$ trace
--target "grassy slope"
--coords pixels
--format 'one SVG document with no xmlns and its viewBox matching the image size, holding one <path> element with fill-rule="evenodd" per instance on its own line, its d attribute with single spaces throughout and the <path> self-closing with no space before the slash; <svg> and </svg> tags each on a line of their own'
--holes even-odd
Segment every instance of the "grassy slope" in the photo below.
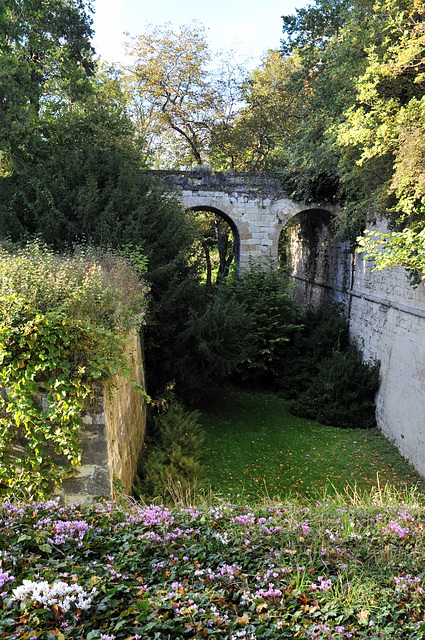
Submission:
<svg viewBox="0 0 425 640">
<path fill-rule="evenodd" d="M 324 491 L 333 492 L 333 486 L 341 492 L 347 484 L 357 486 L 362 492 L 377 484 L 377 472 L 382 485 L 388 483 L 394 487 L 415 486 L 425 491 L 425 483 L 400 455 L 394 446 L 383 437 L 378 430 L 337 429 L 289 415 L 283 400 L 273 395 L 229 390 L 203 408 L 202 421 L 207 433 L 205 464 L 213 491 L 235 497 L 252 498 L 268 495 L 272 498 L 296 494 L 300 497 L 313 498 L 322 495 Z"/>
</svg>

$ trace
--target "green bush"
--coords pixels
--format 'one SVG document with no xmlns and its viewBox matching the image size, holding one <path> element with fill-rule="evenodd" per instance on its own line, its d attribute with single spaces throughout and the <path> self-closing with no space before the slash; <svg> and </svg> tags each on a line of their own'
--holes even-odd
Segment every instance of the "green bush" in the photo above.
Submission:
<svg viewBox="0 0 425 640">
<path fill-rule="evenodd" d="M 340 307 L 332 306 L 315 311 L 311 310 L 304 316 L 304 328 L 294 335 L 286 351 L 279 383 L 281 395 L 288 399 L 291 412 L 299 416 L 313 419 L 332 426 L 369 428 L 375 425 L 375 404 L 374 399 L 379 386 L 379 364 L 364 362 L 360 351 L 349 343 L 348 324 Z"/>
<path fill-rule="evenodd" d="M 273 263 L 265 261 L 260 263 L 251 262 L 248 270 L 229 280 L 226 285 L 230 294 L 244 307 L 251 317 L 251 327 L 246 337 L 251 347 L 251 354 L 244 360 L 242 377 L 254 380 L 273 380 L 280 368 L 280 364 L 285 351 L 285 346 L 290 337 L 299 327 L 297 312 L 297 306 L 290 299 L 290 293 L 292 286 L 285 271 L 281 269 L 276 269 Z"/>
<path fill-rule="evenodd" d="M 126 370 L 125 348 L 129 331 L 138 329 L 144 319 L 147 289 L 125 257 L 113 251 L 100 251 L 89 248 L 78 250 L 66 256 L 56 254 L 37 243 L 30 243 L 25 248 L 8 251 L 0 248 L 0 388 L 3 392 L 0 398 L 0 480 L 5 491 L 21 490 L 29 496 L 42 495 L 51 490 L 53 483 L 59 483 L 66 473 L 79 464 L 81 451 L 79 437 L 81 426 L 80 413 L 86 397 L 91 393 L 93 385 Z M 41 396 L 42 391 L 47 397 L 47 407 Z"/>
<path fill-rule="evenodd" d="M 288 399 L 296 399 L 299 395 L 307 390 L 317 376 L 317 367 L 322 360 L 330 358 L 335 351 L 345 351 L 349 346 L 348 324 L 341 308 L 336 304 L 316 310 L 309 309 L 303 316 L 299 316 L 298 321 L 303 325 L 291 335 L 291 339 L 287 344 L 280 365 L 280 371 L 278 372 L 280 392 L 282 396 Z"/>
<path fill-rule="evenodd" d="M 230 375 L 241 370 L 242 364 L 253 351 L 249 337 L 253 324 L 252 314 L 233 296 L 229 296 L 224 286 L 221 286 L 212 298 L 211 297 L 204 308 L 197 311 L 191 311 L 187 327 L 183 335 L 181 358 L 176 363 L 175 373 L 180 383 L 179 390 L 183 392 L 186 400 L 192 400 L 200 395 L 216 390 L 228 379 Z"/>
<path fill-rule="evenodd" d="M 292 412 L 301 417 L 310 418 L 327 425 L 345 428 L 371 428 L 376 425 L 375 412 L 375 397 L 379 384 L 379 364 L 364 362 L 361 353 L 354 345 L 343 352 L 335 351 L 332 356 L 323 360 L 317 364 L 315 377 L 304 392 L 295 399 L 290 401 L 289 407 Z"/>
<path fill-rule="evenodd" d="M 136 495 L 144 500 L 149 501 L 159 498 L 161 502 L 170 502 L 170 490 L 177 485 L 183 493 L 190 491 L 201 480 L 203 473 L 203 468 L 201 461 L 205 436 L 199 421 L 199 413 L 195 411 L 185 411 L 180 405 L 172 404 L 166 412 L 156 417 L 153 422 L 153 432 L 147 439 L 145 451 L 141 461 L 138 481 L 136 485 Z"/>
</svg>

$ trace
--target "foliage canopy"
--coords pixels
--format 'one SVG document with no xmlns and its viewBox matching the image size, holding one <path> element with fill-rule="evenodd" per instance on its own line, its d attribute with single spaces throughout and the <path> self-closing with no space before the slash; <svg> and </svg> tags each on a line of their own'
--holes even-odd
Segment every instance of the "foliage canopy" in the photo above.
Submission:
<svg viewBox="0 0 425 640">
<path fill-rule="evenodd" d="M 0 131 L 0 150 L 9 161 L 16 163 L 37 158 L 44 146 L 45 141 L 38 130 L 40 115 L 47 104 L 59 99 L 73 102 L 86 95 L 89 88 L 88 79 L 94 72 L 93 51 L 90 41 L 93 34 L 90 4 L 83 0 L 51 0 L 42 3 L 31 0 L 8 0 L 0 5 L 0 66 L 1 70 L 0 109 L 1 124 Z"/>
<path fill-rule="evenodd" d="M 389 217 L 393 233 L 378 238 L 380 248 L 369 235 L 367 246 L 380 267 L 401 264 L 411 269 L 414 264 L 424 274 L 425 266 L 417 249 L 421 239 L 412 243 L 403 229 L 409 229 L 415 234 L 420 233 L 424 225 L 423 207 L 424 187 L 422 166 L 424 153 L 423 103 L 425 98 L 424 81 L 424 25 L 425 5 L 422 0 L 363 0 L 330 2 L 318 0 L 292 16 L 284 16 L 284 39 L 282 51 L 285 56 L 295 57 L 299 62 L 298 70 L 289 79 L 286 90 L 297 95 L 299 126 L 290 139 L 291 153 L 284 171 L 284 183 L 295 199 L 319 202 L 336 200 L 344 206 L 343 234 L 353 242 L 362 230 L 368 216 L 377 214 Z"/>
</svg>

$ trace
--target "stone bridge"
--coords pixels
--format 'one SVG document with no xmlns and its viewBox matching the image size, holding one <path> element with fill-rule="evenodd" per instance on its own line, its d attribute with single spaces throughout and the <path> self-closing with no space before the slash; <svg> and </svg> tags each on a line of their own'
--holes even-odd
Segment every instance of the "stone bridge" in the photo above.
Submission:
<svg viewBox="0 0 425 640">
<path fill-rule="evenodd" d="M 176 192 L 181 203 L 186 210 L 214 212 L 228 222 L 232 229 L 235 240 L 237 265 L 242 269 L 247 267 L 250 259 L 256 260 L 268 257 L 277 263 L 279 236 L 286 223 L 295 215 L 303 211 L 323 211 L 325 208 L 312 204 L 307 205 L 292 201 L 282 189 L 278 174 L 223 172 L 213 172 L 208 167 L 184 171 L 151 171 L 158 176 L 168 190 Z M 326 211 L 336 213 L 332 207 L 326 207 Z"/>
</svg>

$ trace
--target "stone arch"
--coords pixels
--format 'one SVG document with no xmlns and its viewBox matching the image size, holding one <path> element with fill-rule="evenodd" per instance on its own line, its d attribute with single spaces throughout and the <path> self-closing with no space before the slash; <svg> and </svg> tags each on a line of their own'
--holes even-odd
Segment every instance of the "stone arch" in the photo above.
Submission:
<svg viewBox="0 0 425 640">
<path fill-rule="evenodd" d="M 200 168 L 188 171 L 152 171 L 162 181 L 166 189 L 175 192 L 184 209 L 217 211 L 237 232 L 238 252 L 238 262 L 240 269 L 248 268 L 251 260 L 262 260 L 267 257 L 278 265 L 278 240 L 283 227 L 293 216 L 306 209 L 312 210 L 322 208 L 312 204 L 307 205 L 292 201 L 281 187 L 279 174 L 227 172 L 216 172 Z M 332 211 L 337 208 L 332 206 L 325 209 Z"/>
<path fill-rule="evenodd" d="M 229 214 L 216 207 L 206 204 L 202 204 L 200 205 L 195 205 L 187 207 L 185 211 L 200 211 L 211 212 L 217 215 L 223 219 L 231 228 L 234 240 L 235 254 L 235 262 L 238 269 L 240 265 L 240 236 L 237 224 Z"/>
</svg>

